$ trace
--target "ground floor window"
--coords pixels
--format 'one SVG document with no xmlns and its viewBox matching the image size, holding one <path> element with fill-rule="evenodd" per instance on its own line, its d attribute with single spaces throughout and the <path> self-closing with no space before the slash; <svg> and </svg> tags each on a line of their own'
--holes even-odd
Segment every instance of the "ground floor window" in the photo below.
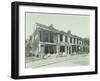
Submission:
<svg viewBox="0 0 100 81">
<path fill-rule="evenodd" d="M 49 53 L 52 54 L 56 53 L 56 46 L 54 45 L 45 45 L 45 50 L 44 50 L 46 55 L 47 54 Z"/>
<path fill-rule="evenodd" d="M 72 45 L 72 53 L 77 52 L 77 46 L 76 45 Z"/>
<path fill-rule="evenodd" d="M 60 52 L 65 52 L 65 46 L 60 46 Z"/>
</svg>

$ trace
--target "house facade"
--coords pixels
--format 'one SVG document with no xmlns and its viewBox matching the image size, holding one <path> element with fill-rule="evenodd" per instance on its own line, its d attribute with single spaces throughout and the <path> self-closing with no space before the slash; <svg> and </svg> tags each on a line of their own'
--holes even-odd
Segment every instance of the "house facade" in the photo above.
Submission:
<svg viewBox="0 0 100 81">
<path fill-rule="evenodd" d="M 71 31 L 66 32 L 55 29 L 53 25 L 52 24 L 49 26 L 44 25 L 39 23 L 35 23 L 35 28 L 36 28 L 33 33 L 30 37 L 28 44 L 30 48 L 29 52 L 26 53 L 27 57 L 28 56 L 30 51 L 31 53 L 31 55 L 38 56 L 36 57 L 42 58 L 46 55 L 49 54 L 53 54 L 64 55 L 68 56 L 69 55 L 82 54 L 86 53 L 85 54 L 89 53 L 89 39 L 87 38 L 82 38 L 78 36 L 71 34 Z M 27 50 L 27 45 L 26 48 Z"/>
</svg>

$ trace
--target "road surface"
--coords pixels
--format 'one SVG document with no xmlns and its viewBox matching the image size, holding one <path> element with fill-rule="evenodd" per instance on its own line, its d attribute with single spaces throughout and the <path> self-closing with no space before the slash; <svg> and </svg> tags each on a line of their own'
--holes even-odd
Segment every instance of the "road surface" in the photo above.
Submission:
<svg viewBox="0 0 100 81">
<path fill-rule="evenodd" d="M 27 62 L 26 64 L 26 68 L 43 68 L 41 67 L 45 68 L 52 67 L 57 67 L 70 66 L 84 66 L 89 65 L 89 54 L 82 54 L 80 55 L 68 56 L 64 57 L 52 58 L 48 59 L 44 59 L 35 61 Z"/>
</svg>

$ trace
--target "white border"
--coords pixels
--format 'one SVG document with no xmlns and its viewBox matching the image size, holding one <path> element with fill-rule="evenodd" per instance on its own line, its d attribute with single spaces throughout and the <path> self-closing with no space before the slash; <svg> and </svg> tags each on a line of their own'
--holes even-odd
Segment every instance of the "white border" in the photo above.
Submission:
<svg viewBox="0 0 100 81">
<path fill-rule="evenodd" d="M 44 74 L 63 73 L 79 72 L 94 71 L 95 71 L 95 43 L 94 45 L 95 39 L 94 40 L 95 36 L 94 34 L 95 32 L 95 11 L 93 10 L 79 9 L 63 8 L 57 8 L 47 7 L 27 6 L 20 6 L 19 9 L 19 40 L 20 38 L 19 43 L 19 74 L 20 76 L 27 75 L 31 75 Z M 62 13 L 67 14 L 83 14 L 90 15 L 90 64 L 89 66 L 85 66 L 71 67 L 64 67 L 50 68 L 42 69 L 44 68 L 32 69 L 25 69 L 25 15 L 24 13 L 27 12 L 36 12 L 51 13 L 60 13 L 64 14 Z"/>
</svg>

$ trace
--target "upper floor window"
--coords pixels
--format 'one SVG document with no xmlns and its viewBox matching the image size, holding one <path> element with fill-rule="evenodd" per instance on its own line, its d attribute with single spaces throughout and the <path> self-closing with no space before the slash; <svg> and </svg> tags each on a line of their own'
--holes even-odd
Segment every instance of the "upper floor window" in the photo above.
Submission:
<svg viewBox="0 0 100 81">
<path fill-rule="evenodd" d="M 82 39 L 82 44 L 83 46 L 84 42 Z"/>
<path fill-rule="evenodd" d="M 40 41 L 43 42 L 42 37 L 42 31 L 40 31 Z"/>
<path fill-rule="evenodd" d="M 64 35 L 60 34 L 60 41 L 63 41 L 63 36 Z"/>
<path fill-rule="evenodd" d="M 72 37 L 70 37 L 70 43 L 72 43 Z"/>
<path fill-rule="evenodd" d="M 77 38 L 77 45 L 79 41 Z"/>
<path fill-rule="evenodd" d="M 43 42 L 48 42 L 48 31 L 40 31 L 40 41 Z"/>
<path fill-rule="evenodd" d="M 74 37 L 74 45 L 76 41 L 76 40 Z"/>
<path fill-rule="evenodd" d="M 68 40 L 68 37 L 66 35 L 65 37 L 65 42 L 69 41 Z"/>
<path fill-rule="evenodd" d="M 82 40 L 80 40 L 80 44 L 82 44 Z"/>
</svg>

